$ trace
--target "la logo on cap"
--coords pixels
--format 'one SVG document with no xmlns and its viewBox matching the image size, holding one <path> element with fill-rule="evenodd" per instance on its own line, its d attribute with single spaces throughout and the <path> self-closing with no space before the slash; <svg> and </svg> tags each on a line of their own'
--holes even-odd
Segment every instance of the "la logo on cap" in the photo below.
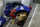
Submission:
<svg viewBox="0 0 40 27">
<path fill-rule="evenodd" d="M 21 10 L 25 10 L 24 9 L 21 5 Z"/>
</svg>

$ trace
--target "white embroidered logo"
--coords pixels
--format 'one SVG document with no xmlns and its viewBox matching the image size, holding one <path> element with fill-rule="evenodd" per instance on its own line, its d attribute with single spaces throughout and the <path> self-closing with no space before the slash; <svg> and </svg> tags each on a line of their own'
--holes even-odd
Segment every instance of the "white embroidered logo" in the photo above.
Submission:
<svg viewBox="0 0 40 27">
<path fill-rule="evenodd" d="M 2 22 L 3 21 L 0 21 L 0 26 Z"/>
<path fill-rule="evenodd" d="M 21 10 L 25 10 L 24 9 L 21 5 Z"/>
</svg>

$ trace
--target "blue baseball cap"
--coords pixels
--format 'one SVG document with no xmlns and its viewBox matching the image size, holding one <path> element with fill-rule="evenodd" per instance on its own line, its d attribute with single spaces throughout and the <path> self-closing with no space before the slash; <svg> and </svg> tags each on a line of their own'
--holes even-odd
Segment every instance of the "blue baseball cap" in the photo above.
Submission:
<svg viewBox="0 0 40 27">
<path fill-rule="evenodd" d="M 21 11 L 19 10 L 23 10 L 27 12 L 30 12 L 30 8 L 26 6 L 22 5 L 23 6 L 19 6 L 16 10 L 16 12 Z"/>
<path fill-rule="evenodd" d="M 0 17 L 0 27 L 2 27 L 5 23 L 6 22 L 6 18 L 2 17 Z"/>
</svg>

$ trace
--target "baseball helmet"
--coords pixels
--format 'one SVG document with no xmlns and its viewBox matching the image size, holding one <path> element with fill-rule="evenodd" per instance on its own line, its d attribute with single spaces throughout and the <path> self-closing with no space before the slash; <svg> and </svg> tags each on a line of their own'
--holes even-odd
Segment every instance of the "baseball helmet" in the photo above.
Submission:
<svg viewBox="0 0 40 27">
<path fill-rule="evenodd" d="M 16 10 L 15 14 L 16 16 L 17 12 L 24 11 L 29 13 L 30 12 L 30 8 L 27 6 L 21 5 L 23 6 L 19 6 Z"/>
<path fill-rule="evenodd" d="M 13 4 L 9 3 L 11 4 L 7 5 L 4 11 L 5 16 L 9 17 L 10 15 L 11 9 L 11 5 Z"/>
</svg>

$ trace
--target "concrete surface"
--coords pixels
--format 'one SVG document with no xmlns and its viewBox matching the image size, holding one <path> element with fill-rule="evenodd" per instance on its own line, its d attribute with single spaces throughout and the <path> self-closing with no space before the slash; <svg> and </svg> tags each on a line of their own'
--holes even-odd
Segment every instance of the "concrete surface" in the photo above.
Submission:
<svg viewBox="0 0 40 27">
<path fill-rule="evenodd" d="M 40 4 L 36 4 L 36 6 L 34 5 L 35 8 L 34 8 L 32 9 L 30 13 L 32 14 L 29 14 L 29 17 L 31 17 L 31 19 L 28 25 L 27 24 L 27 19 L 24 25 L 24 27 L 40 27 Z M 34 13 L 33 10 L 33 9 L 34 9 Z M 33 11 L 33 14 L 32 13 Z"/>
<path fill-rule="evenodd" d="M 31 22 L 30 27 L 40 27 L 40 4 L 38 4 L 35 9 L 36 11 L 35 10 L 34 14 L 32 18 L 33 18 Z"/>
<path fill-rule="evenodd" d="M 32 6 L 32 9 L 30 13 L 29 14 L 28 18 L 25 23 L 23 27 L 28 27 L 29 25 L 29 23 L 33 15 L 36 5 L 36 4 L 35 2 Z"/>
</svg>

